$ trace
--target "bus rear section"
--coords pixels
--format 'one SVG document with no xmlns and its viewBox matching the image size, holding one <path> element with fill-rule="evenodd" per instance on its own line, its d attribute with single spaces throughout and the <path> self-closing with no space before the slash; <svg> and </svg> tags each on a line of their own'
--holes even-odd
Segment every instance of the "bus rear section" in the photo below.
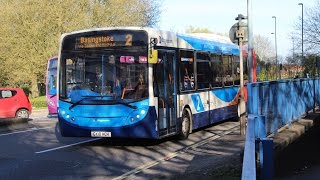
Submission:
<svg viewBox="0 0 320 180">
<path fill-rule="evenodd" d="M 48 110 L 48 117 L 53 117 L 57 116 L 57 94 L 56 90 L 57 76 L 57 67 L 58 57 L 56 56 L 51 58 L 48 61 L 46 77 L 46 99 Z"/>
</svg>

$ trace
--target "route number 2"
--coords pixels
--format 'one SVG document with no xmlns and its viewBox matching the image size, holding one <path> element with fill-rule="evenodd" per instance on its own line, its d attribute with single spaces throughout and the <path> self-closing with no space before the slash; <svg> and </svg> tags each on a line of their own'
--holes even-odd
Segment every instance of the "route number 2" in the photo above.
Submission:
<svg viewBox="0 0 320 180">
<path fill-rule="evenodd" d="M 132 46 L 132 34 L 127 34 L 126 37 L 126 41 L 125 46 Z"/>
</svg>

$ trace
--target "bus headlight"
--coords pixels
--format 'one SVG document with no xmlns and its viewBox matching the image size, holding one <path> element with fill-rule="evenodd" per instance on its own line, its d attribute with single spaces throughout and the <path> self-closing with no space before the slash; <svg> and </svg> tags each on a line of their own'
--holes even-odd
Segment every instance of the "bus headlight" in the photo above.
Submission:
<svg viewBox="0 0 320 180">
<path fill-rule="evenodd" d="M 136 122 L 143 119 L 147 114 L 147 109 L 138 109 L 134 111 L 128 116 L 128 118 L 130 122 L 131 123 Z"/>
<path fill-rule="evenodd" d="M 61 110 L 61 115 L 65 115 L 67 113 L 63 110 Z"/>
<path fill-rule="evenodd" d="M 66 120 L 70 120 L 71 116 L 66 112 L 67 111 L 63 109 L 59 109 L 59 112 L 64 119 Z"/>
<path fill-rule="evenodd" d="M 51 100 L 49 100 L 48 103 L 50 106 L 55 107 L 55 103 Z"/>
</svg>

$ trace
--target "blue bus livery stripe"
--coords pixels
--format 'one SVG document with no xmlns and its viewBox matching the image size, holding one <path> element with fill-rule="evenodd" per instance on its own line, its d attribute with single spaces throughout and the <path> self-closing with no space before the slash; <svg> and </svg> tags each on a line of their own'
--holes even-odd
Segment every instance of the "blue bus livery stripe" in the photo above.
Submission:
<svg viewBox="0 0 320 180">
<path fill-rule="evenodd" d="M 237 95 L 239 88 L 237 87 L 230 87 L 232 88 L 216 89 L 211 91 L 213 94 L 221 100 L 225 102 L 230 102 L 234 100 L 234 99 Z"/>
<path fill-rule="evenodd" d="M 239 55 L 240 53 L 239 47 L 233 44 L 229 43 L 224 43 L 211 40 L 207 40 L 189 36 L 187 35 L 177 34 L 177 38 L 178 37 L 189 43 L 194 49 L 204 51 L 208 51 L 216 53 L 220 53 L 234 55 Z"/>
<path fill-rule="evenodd" d="M 200 96 L 199 94 L 192 94 L 191 97 L 194 107 L 195 108 L 197 112 L 203 112 L 205 110 Z"/>
<path fill-rule="evenodd" d="M 58 120 L 59 118 L 59 123 L 62 133 L 66 136 L 91 137 L 91 131 L 104 131 L 111 132 L 111 137 L 130 138 L 148 138 L 157 139 L 159 138 L 158 133 L 156 130 L 156 114 L 155 107 L 150 107 L 148 112 L 147 112 L 145 117 L 140 121 L 130 125 L 121 127 L 83 127 L 73 123 L 69 122 L 60 114 L 59 115 Z"/>
<path fill-rule="evenodd" d="M 215 109 L 210 111 L 206 111 L 192 115 L 193 123 L 193 129 L 197 129 L 202 127 L 207 126 L 214 123 L 220 122 L 221 120 L 225 120 L 237 116 L 237 106 L 228 106 L 223 108 Z"/>
</svg>

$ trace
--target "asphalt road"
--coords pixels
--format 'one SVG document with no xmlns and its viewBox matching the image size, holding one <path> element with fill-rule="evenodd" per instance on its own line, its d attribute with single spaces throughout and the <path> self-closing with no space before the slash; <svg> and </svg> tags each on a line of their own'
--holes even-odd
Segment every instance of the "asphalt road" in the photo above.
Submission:
<svg viewBox="0 0 320 180">
<path fill-rule="evenodd" d="M 0 179 L 192 179 L 200 177 L 202 179 L 209 179 L 223 177 L 232 177 L 236 179 L 240 179 L 241 167 L 242 164 L 240 156 L 242 152 L 244 143 L 244 137 L 239 136 L 239 122 L 235 122 L 227 121 L 205 129 L 202 129 L 190 135 L 188 140 L 180 141 L 173 137 L 158 141 L 152 140 L 113 139 L 103 138 L 67 138 L 60 135 L 56 118 L 47 118 L 45 113 L 34 113 L 31 117 L 33 120 L 0 128 Z"/>
</svg>

